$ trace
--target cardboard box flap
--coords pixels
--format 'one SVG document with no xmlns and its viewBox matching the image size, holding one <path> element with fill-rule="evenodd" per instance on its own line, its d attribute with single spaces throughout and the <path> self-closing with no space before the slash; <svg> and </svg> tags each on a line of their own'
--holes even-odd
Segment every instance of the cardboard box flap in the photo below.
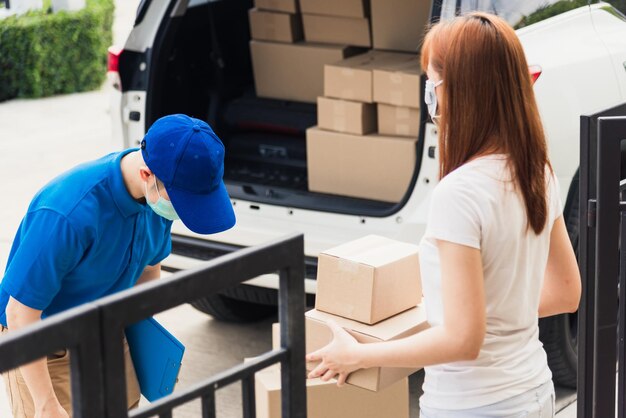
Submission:
<svg viewBox="0 0 626 418">
<path fill-rule="evenodd" d="M 323 312 L 315 309 L 306 312 L 305 316 L 312 319 L 326 323 L 330 320 L 334 320 L 339 325 L 345 328 L 364 335 L 383 341 L 387 341 L 413 334 L 428 327 L 425 307 L 421 303 L 420 305 L 373 325 L 369 325 Z"/>
<path fill-rule="evenodd" d="M 369 235 L 362 238 L 335 247 L 322 252 L 323 254 L 344 259 L 358 263 L 374 267 L 379 267 L 399 259 L 414 254 L 418 255 L 418 246 L 413 244 L 393 240 L 385 237 L 374 235 Z"/>
</svg>

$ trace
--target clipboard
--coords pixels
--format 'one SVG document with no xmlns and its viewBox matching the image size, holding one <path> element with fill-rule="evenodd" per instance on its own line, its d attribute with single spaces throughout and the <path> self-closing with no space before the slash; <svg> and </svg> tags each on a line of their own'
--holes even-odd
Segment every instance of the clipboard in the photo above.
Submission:
<svg viewBox="0 0 626 418">
<path fill-rule="evenodd" d="M 178 340 L 153 318 L 148 318 L 126 328 L 125 332 L 134 366 L 142 395 L 151 402 L 155 401 L 172 393 L 178 377 L 185 348 Z"/>
</svg>

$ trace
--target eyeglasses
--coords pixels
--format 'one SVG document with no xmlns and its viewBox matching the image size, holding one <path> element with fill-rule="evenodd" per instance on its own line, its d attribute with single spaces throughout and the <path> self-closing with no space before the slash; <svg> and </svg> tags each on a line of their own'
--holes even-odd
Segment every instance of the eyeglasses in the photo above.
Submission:
<svg viewBox="0 0 626 418">
<path fill-rule="evenodd" d="M 426 80 L 425 93 L 424 101 L 427 105 L 431 105 L 435 103 L 436 99 L 436 95 L 435 91 L 436 87 L 437 87 L 443 83 L 443 79 L 440 80 L 436 82 L 434 82 L 429 79 Z"/>
</svg>

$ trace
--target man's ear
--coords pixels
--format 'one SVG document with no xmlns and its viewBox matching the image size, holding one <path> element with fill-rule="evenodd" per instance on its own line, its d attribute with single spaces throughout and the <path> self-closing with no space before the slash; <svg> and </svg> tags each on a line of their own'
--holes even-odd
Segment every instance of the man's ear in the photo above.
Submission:
<svg viewBox="0 0 626 418">
<path fill-rule="evenodd" d="M 143 181 L 147 181 L 154 175 L 150 169 L 145 165 L 143 165 L 139 167 L 140 177 L 142 180 Z"/>
</svg>

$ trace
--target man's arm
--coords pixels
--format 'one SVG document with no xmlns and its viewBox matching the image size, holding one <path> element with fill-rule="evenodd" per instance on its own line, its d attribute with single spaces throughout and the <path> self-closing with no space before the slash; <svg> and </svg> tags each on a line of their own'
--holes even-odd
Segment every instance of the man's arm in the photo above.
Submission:
<svg viewBox="0 0 626 418">
<path fill-rule="evenodd" d="M 161 265 L 162 264 L 158 263 L 152 266 L 148 265 L 144 270 L 135 284 L 138 285 L 160 278 L 161 272 Z"/>
<path fill-rule="evenodd" d="M 20 367 L 20 371 L 30 392 L 34 403 L 36 418 L 69 418 L 68 414 L 63 408 L 56 397 L 48 370 L 46 357 Z M 41 321 L 41 317 L 42 311 L 31 308 L 10 297 L 6 308 L 7 320 L 7 326 L 10 332 L 16 331 L 29 325 Z"/>
</svg>

